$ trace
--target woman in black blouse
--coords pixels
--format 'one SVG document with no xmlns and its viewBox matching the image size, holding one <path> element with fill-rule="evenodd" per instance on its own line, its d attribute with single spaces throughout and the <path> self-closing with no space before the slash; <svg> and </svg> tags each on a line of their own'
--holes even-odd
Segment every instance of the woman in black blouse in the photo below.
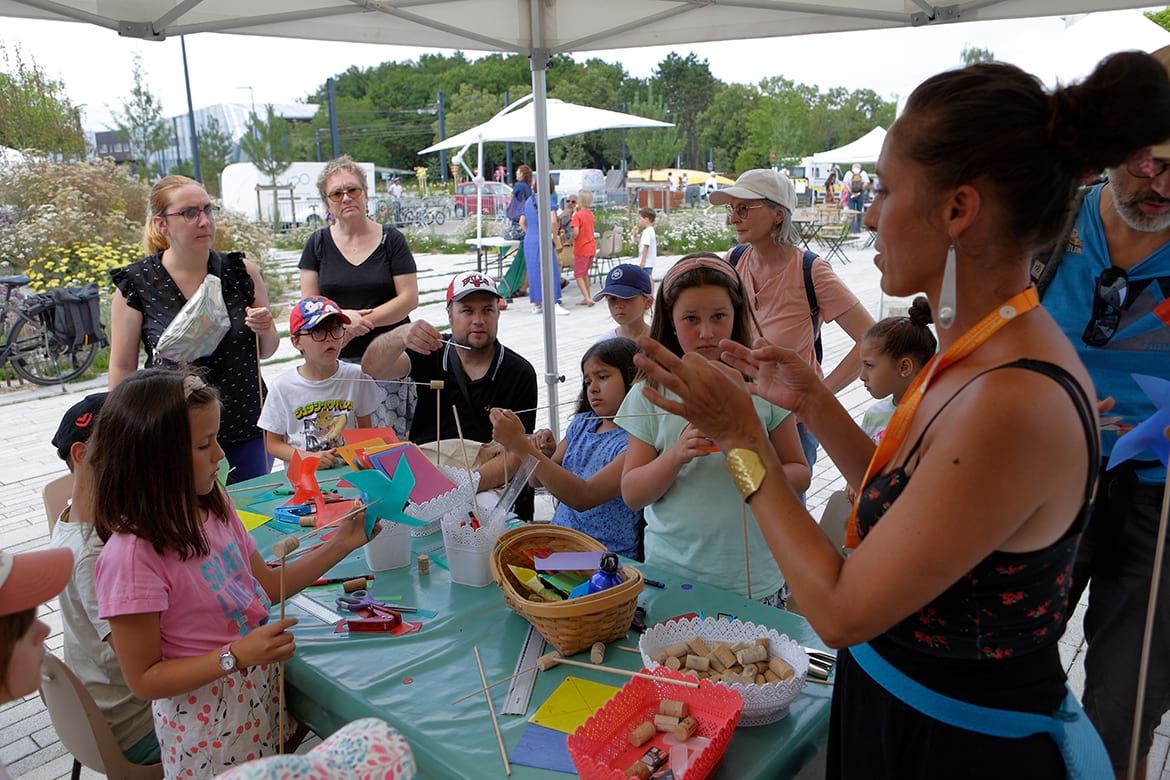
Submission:
<svg viewBox="0 0 1170 780">
<path fill-rule="evenodd" d="M 191 296 L 198 290 L 210 272 L 219 277 L 231 327 L 212 353 L 193 362 L 205 370 L 208 380 L 217 387 L 224 403 L 218 439 L 232 468 L 228 482 L 241 481 L 267 472 L 270 464 L 256 421 L 262 404 L 259 360 L 273 355 L 280 341 L 268 305 L 268 294 L 259 267 L 239 253 L 220 254 L 211 250 L 216 231 L 215 218 L 218 211 L 201 184 L 184 176 L 166 176 L 153 186 L 150 197 L 150 214 L 144 230 L 144 246 L 149 256 L 124 268 L 110 272 L 116 287 L 110 313 L 111 345 L 108 385 L 111 390 L 128 374 L 138 369 L 139 341 L 146 347 L 146 367 L 169 365 L 155 350 L 160 337 Z"/>
<path fill-rule="evenodd" d="M 377 335 L 409 320 L 408 316 L 418 305 L 418 288 L 415 261 L 403 235 L 392 226 L 379 224 L 368 217 L 368 184 L 363 170 L 347 155 L 329 162 L 318 179 L 318 188 L 333 224 L 312 234 L 306 244 L 299 264 L 301 296 L 325 295 L 343 308 L 350 321 L 346 328 L 346 343 L 341 352 L 341 359 L 359 363 L 367 346 Z M 387 383 L 388 399 L 374 415 L 376 426 L 394 427 L 403 437 L 407 434 L 415 400 L 412 386 Z"/>
</svg>

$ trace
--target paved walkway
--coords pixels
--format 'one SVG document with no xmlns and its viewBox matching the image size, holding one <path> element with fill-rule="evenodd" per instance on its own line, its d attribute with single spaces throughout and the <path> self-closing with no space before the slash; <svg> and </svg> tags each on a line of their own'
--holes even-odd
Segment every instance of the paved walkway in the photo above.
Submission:
<svg viewBox="0 0 1170 780">
<path fill-rule="evenodd" d="M 42 485 L 65 471 L 49 442 L 64 411 L 83 394 L 105 388 L 105 378 L 68 386 L 65 393 L 56 388 L 22 389 L 0 394 L 0 429 L 9 430 L 7 453 L 0 456 L 0 547 L 16 552 L 38 549 L 46 545 L 48 534 L 41 498 Z M 72 760 L 61 745 L 36 694 L 26 699 L 0 706 L 0 758 L 14 778 L 68 778 Z M 574 284 L 564 290 L 566 306 L 573 314 L 556 318 L 559 371 L 565 378 L 558 391 L 560 431 L 565 429 L 580 388 L 580 357 L 602 332 L 613 327 L 605 305 L 576 306 L 581 297 Z M 450 274 L 474 267 L 474 256 L 418 256 L 421 306 L 416 316 L 438 325 L 446 322 L 444 299 Z M 544 338 L 541 318 L 532 314 L 526 298 L 519 298 L 501 315 L 500 340 L 532 361 L 540 378 L 545 374 Z M 872 250 L 851 250 L 852 263 L 834 267 L 876 318 L 885 314 Z M 1059 646 L 1073 687 L 1078 693 L 1083 684 L 1081 604 Z M 842 477 L 823 455 L 815 468 L 807 501 L 817 518 L 831 493 L 845 486 Z M 1150 757 L 1150 779 L 1169 780 L 1170 720 L 1164 719 Z M 823 331 L 825 362 L 833 366 L 848 350 L 849 340 L 838 327 L 830 323 Z M 286 338 L 275 356 L 264 364 L 264 374 L 270 378 L 295 367 L 297 354 Z M 55 600 L 41 611 L 51 628 L 48 649 L 60 655 L 63 641 L 60 616 Z M 856 418 L 873 401 L 858 381 L 839 395 Z M 547 426 L 551 411 L 544 407 L 538 411 L 538 425 Z M 658 278 L 676 258 L 660 258 L 656 274 Z M 288 268 L 294 267 L 297 253 L 282 253 Z M 547 391 L 540 381 L 540 406 L 547 406 Z M 800 777 L 817 776 L 812 768 Z M 87 770 L 82 777 L 99 777 Z"/>
</svg>

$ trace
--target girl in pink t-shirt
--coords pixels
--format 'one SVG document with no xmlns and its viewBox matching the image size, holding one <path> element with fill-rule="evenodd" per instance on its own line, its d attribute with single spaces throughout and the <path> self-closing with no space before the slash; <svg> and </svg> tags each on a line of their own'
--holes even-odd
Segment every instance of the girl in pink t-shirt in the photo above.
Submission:
<svg viewBox="0 0 1170 780">
<path fill-rule="evenodd" d="M 279 751 L 277 663 L 292 657 L 296 645 L 289 629 L 297 620 L 268 621 L 271 602 L 280 598 L 280 572 L 267 567 L 216 478 L 224 452 L 217 441 L 220 416 L 219 393 L 197 376 L 150 368 L 128 376 L 111 393 L 98 420 L 89 455 L 95 479 L 94 529 L 106 543 L 94 570 L 101 617 L 110 620 L 111 640 L 130 689 L 139 697 L 151 701 L 166 777 L 211 776 L 228 767 Z M 361 515 L 345 521 L 327 543 L 285 567 L 285 593 L 294 595 L 367 540 Z"/>
</svg>

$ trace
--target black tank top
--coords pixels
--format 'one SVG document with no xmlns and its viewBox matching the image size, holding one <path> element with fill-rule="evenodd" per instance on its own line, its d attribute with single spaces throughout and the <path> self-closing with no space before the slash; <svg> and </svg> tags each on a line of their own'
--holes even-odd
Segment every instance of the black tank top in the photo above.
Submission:
<svg viewBox="0 0 1170 780">
<path fill-rule="evenodd" d="M 1066 370 L 1052 363 L 1023 359 L 989 369 L 968 380 L 931 418 L 900 466 L 871 480 L 862 491 L 857 511 L 859 535 L 864 538 L 906 487 L 912 475 L 905 470 L 916 458 L 927 431 L 944 408 L 972 382 L 990 371 L 1014 368 L 1039 372 L 1053 379 L 1068 393 L 1078 412 L 1090 447 L 1083 505 L 1067 532 L 1049 547 L 1022 553 L 995 551 L 937 598 L 887 631 L 875 642 L 875 646 L 900 667 L 926 661 L 922 655 L 972 662 L 1003 661 L 1038 652 L 1036 660 L 1055 656 L 1054 645 L 1064 630 L 1068 618 L 1072 565 L 1080 535 L 1087 519 L 1096 478 L 1099 448 L 1095 413 L 1082 387 Z M 1049 648 L 1053 653 L 1038 653 Z"/>
</svg>

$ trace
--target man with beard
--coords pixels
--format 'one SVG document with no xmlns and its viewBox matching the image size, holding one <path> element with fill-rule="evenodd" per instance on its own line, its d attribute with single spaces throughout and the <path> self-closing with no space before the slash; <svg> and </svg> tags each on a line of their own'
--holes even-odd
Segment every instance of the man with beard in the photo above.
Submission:
<svg viewBox="0 0 1170 780">
<path fill-rule="evenodd" d="M 1169 139 L 1107 172 L 1107 181 L 1086 191 L 1062 254 L 1058 248 L 1041 275 L 1042 263 L 1033 274 L 1050 281 L 1043 291 L 1043 302 L 1072 342 L 1093 379 L 1102 408 L 1102 452 L 1106 463 L 1119 435 L 1154 415 L 1155 405 L 1132 378 L 1133 373 L 1170 378 L 1170 146 Z M 1102 465 L 1094 512 L 1082 540 L 1074 570 L 1069 609 L 1074 607 L 1087 584 L 1091 586 L 1084 626 L 1086 641 L 1084 707 L 1106 743 L 1118 778 L 1126 774 L 1135 709 L 1138 671 L 1166 471 L 1153 452 L 1147 449 L 1108 470 Z M 1143 776 L 1154 729 L 1170 706 L 1170 573 L 1162 566 L 1140 735 L 1138 777 Z M 1153 53 L 1170 71 L 1170 46 Z"/>
<path fill-rule="evenodd" d="M 492 441 L 492 426 L 487 410 L 493 407 L 515 410 L 530 435 L 534 430 L 538 395 L 535 371 L 526 359 L 497 342 L 500 297 L 494 280 L 475 271 L 456 274 L 447 289 L 447 308 L 451 332 L 444 336 L 426 320 L 417 320 L 380 335 L 367 348 L 362 361 L 362 370 L 378 380 L 395 380 L 407 377 L 424 385 L 435 379 L 445 382 L 441 395 L 420 386 L 409 439 L 417 444 L 460 437 L 452 406 L 457 408 L 464 438 L 481 442 Z M 480 491 L 503 486 L 506 474 L 515 474 L 521 460 L 501 454 L 478 467 Z M 533 493 L 527 488 L 516 502 L 515 511 L 522 519 L 532 519 Z M 442 408 L 435 407 L 441 396 Z"/>
</svg>

